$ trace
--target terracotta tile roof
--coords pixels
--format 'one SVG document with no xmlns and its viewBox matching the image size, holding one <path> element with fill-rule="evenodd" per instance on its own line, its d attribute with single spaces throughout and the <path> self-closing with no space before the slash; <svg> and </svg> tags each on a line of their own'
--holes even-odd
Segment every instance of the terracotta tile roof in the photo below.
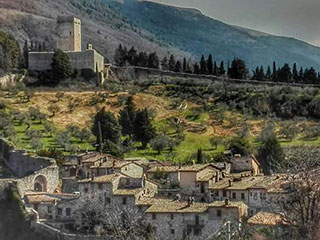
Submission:
<svg viewBox="0 0 320 240">
<path fill-rule="evenodd" d="M 196 180 L 196 181 L 201 182 L 206 182 L 208 181 L 216 174 L 217 170 L 215 170 L 208 168 L 206 168 L 197 173 Z"/>
<path fill-rule="evenodd" d="M 39 203 L 48 203 L 59 202 L 65 200 L 69 200 L 78 198 L 78 196 L 71 194 L 64 194 L 38 193 L 28 193 L 24 196 L 27 202 L 32 204 Z"/>
<path fill-rule="evenodd" d="M 146 172 L 152 173 L 156 172 L 160 170 L 160 171 L 169 173 L 178 172 L 179 168 L 179 166 L 157 166 L 153 167 Z"/>
<path fill-rule="evenodd" d="M 113 192 L 113 195 L 118 196 L 134 196 L 139 193 L 144 189 L 142 188 L 138 188 L 136 189 L 118 189 Z"/>
<path fill-rule="evenodd" d="M 182 201 L 176 201 L 168 199 L 155 199 L 154 203 L 152 204 L 150 208 L 148 208 L 146 212 L 149 213 L 202 213 L 208 210 L 208 204 L 206 203 L 202 203 L 196 202 L 192 204 L 188 204 L 188 202 Z"/>
<path fill-rule="evenodd" d="M 104 158 L 105 158 L 109 157 L 105 154 L 98 154 L 82 161 L 82 163 L 93 163 L 99 161 Z"/>
<path fill-rule="evenodd" d="M 253 216 L 249 218 L 247 222 L 250 224 L 259 225 L 273 225 L 271 226 L 278 225 L 288 225 L 288 223 L 286 221 L 284 216 L 280 214 L 265 212 L 259 212 Z"/>
<path fill-rule="evenodd" d="M 138 206 L 150 206 L 154 203 L 156 199 L 155 198 L 147 197 L 140 196 L 136 198 L 135 204 Z"/>
<path fill-rule="evenodd" d="M 212 164 L 198 164 L 194 165 L 184 165 L 180 166 L 176 165 L 170 166 L 156 166 L 149 169 L 148 172 L 152 173 L 157 171 L 160 170 L 166 172 L 187 172 L 198 172 L 206 168 L 216 169 L 217 167 Z"/>
<path fill-rule="evenodd" d="M 103 183 L 112 182 L 118 178 L 121 177 L 126 177 L 122 174 L 118 173 L 114 174 L 113 174 L 101 176 L 95 177 L 94 179 L 90 178 L 77 181 L 79 182 L 77 183 Z"/>
</svg>

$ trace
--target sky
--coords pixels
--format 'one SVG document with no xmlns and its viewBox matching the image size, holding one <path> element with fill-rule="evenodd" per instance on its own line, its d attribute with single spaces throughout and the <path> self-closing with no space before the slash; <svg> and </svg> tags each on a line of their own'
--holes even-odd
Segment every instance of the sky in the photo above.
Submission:
<svg viewBox="0 0 320 240">
<path fill-rule="evenodd" d="M 196 8 L 200 10 L 206 15 L 229 24 L 236 25 L 253 29 L 277 35 L 292 37 L 308 42 L 314 45 L 320 46 L 320 0 L 152 0 L 150 1 L 185 7 Z"/>
</svg>

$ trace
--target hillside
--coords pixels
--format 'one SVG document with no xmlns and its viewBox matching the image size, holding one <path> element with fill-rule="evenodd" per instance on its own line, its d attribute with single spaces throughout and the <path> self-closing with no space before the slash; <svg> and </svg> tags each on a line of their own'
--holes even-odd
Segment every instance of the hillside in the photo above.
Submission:
<svg viewBox="0 0 320 240">
<path fill-rule="evenodd" d="M 144 1 L 126 0 L 122 2 L 110 0 L 104 0 L 107 2 L 131 21 L 141 28 L 147 30 L 155 35 L 161 40 L 182 50 L 187 51 L 198 57 L 202 54 L 212 53 L 216 60 L 232 60 L 235 56 L 245 60 L 252 69 L 259 65 L 271 65 L 274 60 L 280 64 L 287 62 L 291 63 L 296 62 L 298 65 L 308 67 L 313 66 L 320 70 L 320 48 L 308 44 L 291 38 L 274 36 L 243 28 L 228 25 L 220 21 L 207 17 L 197 10 L 180 8 Z"/>
<path fill-rule="evenodd" d="M 112 60 L 115 48 L 121 43 L 129 47 L 133 45 L 140 51 L 157 51 L 160 57 L 172 53 L 180 57 L 184 56 L 194 58 L 198 58 L 203 54 L 213 53 L 215 60 L 232 60 L 235 56 L 244 59 L 250 68 L 254 68 L 258 65 L 271 65 L 274 60 L 279 64 L 296 62 L 298 66 L 307 67 L 313 66 L 320 71 L 320 48 L 292 38 L 274 36 L 244 28 L 229 25 L 217 20 L 207 17 L 197 10 L 174 7 L 145 1 L 127 0 L 122 1 L 108 0 L 39 0 L 35 1 L 23 0 L 0 0 L 0 29 L 10 32 L 23 44 L 25 39 L 40 42 L 44 41 L 49 42 L 48 46 L 52 48 L 57 37 L 55 32 L 56 16 L 61 15 L 73 15 L 81 18 L 83 22 L 83 29 L 84 45 L 88 42 L 93 43 L 96 49 Z"/>
</svg>

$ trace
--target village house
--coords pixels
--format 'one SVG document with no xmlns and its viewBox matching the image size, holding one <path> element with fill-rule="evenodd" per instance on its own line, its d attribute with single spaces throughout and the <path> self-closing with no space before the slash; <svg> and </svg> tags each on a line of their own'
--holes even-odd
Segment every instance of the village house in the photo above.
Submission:
<svg viewBox="0 0 320 240">
<path fill-rule="evenodd" d="M 231 157 L 230 161 L 231 165 L 231 173 L 238 173 L 245 172 L 249 171 L 252 172 L 252 175 L 257 175 L 262 173 L 261 167 L 260 164 L 253 154 L 246 156 L 242 156 L 239 154 L 235 154 L 235 155 Z"/>
</svg>

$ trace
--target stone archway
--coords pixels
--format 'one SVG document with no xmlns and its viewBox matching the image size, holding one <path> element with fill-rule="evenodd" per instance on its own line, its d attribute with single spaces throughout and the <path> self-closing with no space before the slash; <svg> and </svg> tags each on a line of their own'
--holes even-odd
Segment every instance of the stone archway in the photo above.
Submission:
<svg viewBox="0 0 320 240">
<path fill-rule="evenodd" d="M 36 177 L 34 181 L 34 191 L 39 192 L 47 192 L 47 180 L 45 176 L 41 175 L 40 175 Z"/>
</svg>

